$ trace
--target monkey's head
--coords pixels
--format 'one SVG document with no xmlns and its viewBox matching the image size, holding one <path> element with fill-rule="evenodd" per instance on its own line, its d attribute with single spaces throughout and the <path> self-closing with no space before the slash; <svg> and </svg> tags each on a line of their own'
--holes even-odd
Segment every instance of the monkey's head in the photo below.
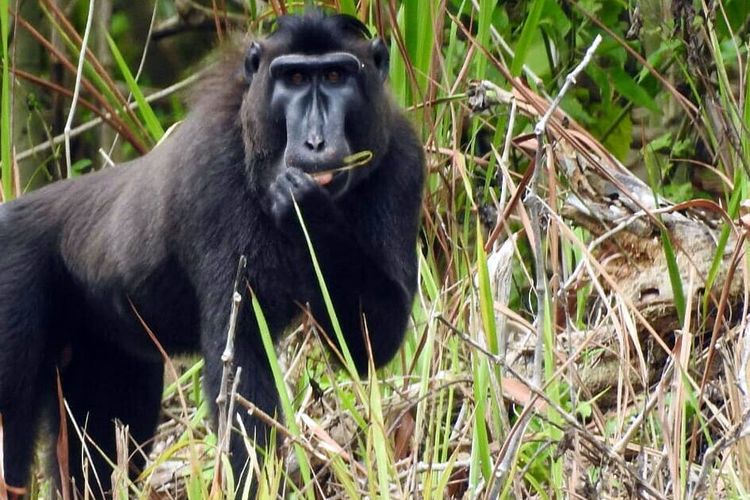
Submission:
<svg viewBox="0 0 750 500">
<path fill-rule="evenodd" d="M 376 168 L 389 137 L 390 103 L 385 86 L 389 65 L 388 49 L 380 38 L 370 39 L 368 29 L 355 18 L 344 15 L 325 15 L 314 9 L 300 16 L 283 16 L 277 22 L 277 30 L 266 39 L 252 42 L 246 52 L 244 64 L 245 79 L 250 83 L 243 102 L 242 118 L 246 155 L 251 177 L 251 185 L 267 187 L 284 168 L 297 168 L 309 174 L 335 197 L 352 188 Z M 343 170 L 348 156 L 368 150 L 373 156 L 367 165 Z M 253 168 L 259 165 L 268 165 L 269 161 L 275 168 Z"/>
</svg>

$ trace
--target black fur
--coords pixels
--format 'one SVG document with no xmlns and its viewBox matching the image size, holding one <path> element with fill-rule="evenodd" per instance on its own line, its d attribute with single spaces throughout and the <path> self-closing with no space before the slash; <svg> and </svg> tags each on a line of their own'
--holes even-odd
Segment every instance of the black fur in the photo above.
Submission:
<svg viewBox="0 0 750 500">
<path fill-rule="evenodd" d="M 423 177 L 423 152 L 414 131 L 383 89 L 364 29 L 356 19 L 314 13 L 282 19 L 275 34 L 260 42 L 261 58 L 247 63 L 235 57 L 206 81 L 190 115 L 167 140 L 141 159 L 76 179 L 53 184 L 0 207 L 0 408 L 4 431 L 5 481 L 19 487 L 28 481 L 34 440 L 45 421 L 55 433 L 58 416 L 55 372 L 59 370 L 64 394 L 79 424 L 110 457 L 114 448 L 113 420 L 124 421 L 137 441 L 148 441 L 156 426 L 162 389 L 162 359 L 131 307 L 135 308 L 169 354 L 201 351 L 206 359 L 205 384 L 212 404 L 218 392 L 233 280 L 239 255 L 248 255 L 247 277 L 276 339 L 300 312 L 298 304 L 309 303 L 317 320 L 331 333 L 330 325 L 291 201 L 294 195 L 306 221 L 347 342 L 360 371 L 366 371 L 368 357 L 361 326 L 364 315 L 376 366 L 390 361 L 401 343 L 417 282 L 416 238 Z M 276 55 L 299 52 L 310 53 L 349 50 L 367 64 L 360 88 L 369 109 L 344 125 L 353 151 L 371 149 L 375 156 L 370 165 L 352 171 L 346 190 L 333 196 L 304 172 L 283 162 L 285 119 L 268 113 L 268 61 Z M 277 396 L 252 310 L 246 300 L 238 326 L 235 358 L 243 373 L 238 392 L 270 414 L 277 413 Z M 81 451 L 71 428 L 70 466 L 80 486 Z M 238 438 L 231 443 L 232 461 L 237 474 L 248 456 Z M 94 464 L 106 489 L 110 472 L 94 450 Z M 245 415 L 245 426 L 264 440 L 266 428 Z"/>
</svg>

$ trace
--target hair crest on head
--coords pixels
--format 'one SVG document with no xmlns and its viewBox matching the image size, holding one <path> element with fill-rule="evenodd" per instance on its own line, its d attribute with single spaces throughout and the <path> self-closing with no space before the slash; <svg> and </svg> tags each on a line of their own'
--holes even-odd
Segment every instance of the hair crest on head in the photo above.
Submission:
<svg viewBox="0 0 750 500">
<path fill-rule="evenodd" d="M 287 15 L 279 17 L 276 22 L 276 27 L 274 31 L 268 38 L 272 40 L 284 37 L 284 42 L 288 44 L 292 52 L 303 53 L 317 53 L 342 49 L 350 40 L 368 40 L 372 38 L 372 34 L 365 24 L 355 17 L 345 14 L 333 14 L 329 15 L 319 8 L 310 8 L 300 15 Z"/>
</svg>

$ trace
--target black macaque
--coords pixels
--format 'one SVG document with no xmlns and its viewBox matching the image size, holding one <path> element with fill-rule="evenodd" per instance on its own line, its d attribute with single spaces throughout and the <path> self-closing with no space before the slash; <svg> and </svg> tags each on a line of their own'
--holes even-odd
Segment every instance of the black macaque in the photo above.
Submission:
<svg viewBox="0 0 750 500">
<path fill-rule="evenodd" d="M 251 44 L 244 54 L 221 63 L 205 81 L 189 115 L 167 140 L 141 159 L 72 180 L 56 183 L 0 206 L 0 413 L 2 417 L 5 482 L 21 489 L 29 479 L 34 443 L 40 435 L 53 444 L 60 425 L 55 374 L 59 372 L 63 393 L 78 424 L 111 458 L 114 448 L 114 420 L 128 424 L 133 437 L 141 443 L 153 436 L 159 414 L 163 372 L 162 357 L 134 312 L 138 312 L 168 353 L 203 352 L 208 400 L 214 402 L 219 389 L 233 283 L 239 255 L 247 255 L 247 277 L 276 339 L 307 304 L 324 330 L 334 337 L 292 199 L 298 201 L 351 353 L 361 373 L 368 367 L 365 327 L 376 367 L 391 360 L 402 342 L 417 282 L 416 240 L 425 162 L 418 137 L 385 88 L 389 59 L 387 47 L 353 17 L 309 11 L 302 15 L 281 17 L 273 34 Z M 278 413 L 278 398 L 252 310 L 246 299 L 236 332 L 235 365 L 243 367 L 238 392 L 269 414 Z M 73 429 L 69 429 L 71 475 L 81 484 L 82 449 Z M 246 447 L 236 435 L 229 446 L 234 472 L 246 474 Z M 373 152 L 368 164 L 343 171 L 344 158 L 359 151 Z M 105 490 L 109 487 L 109 469 L 94 447 L 88 447 Z M 263 444 L 269 429 L 243 413 L 245 428 Z"/>
</svg>

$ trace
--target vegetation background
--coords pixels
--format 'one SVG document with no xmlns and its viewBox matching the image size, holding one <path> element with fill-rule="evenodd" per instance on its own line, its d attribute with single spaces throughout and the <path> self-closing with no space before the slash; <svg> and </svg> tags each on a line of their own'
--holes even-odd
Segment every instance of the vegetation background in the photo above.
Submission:
<svg viewBox="0 0 750 500">
<path fill-rule="evenodd" d="M 298 325 L 278 348 L 286 418 L 277 426 L 286 443 L 259 471 L 262 498 L 598 498 L 602 497 L 737 498 L 750 495 L 748 355 L 744 205 L 750 171 L 750 83 L 747 66 L 750 5 L 746 0 L 518 0 L 332 0 L 315 4 L 358 16 L 390 43 L 392 94 L 409 112 L 423 138 L 429 169 L 420 239 L 420 287 L 405 345 L 393 363 L 364 380 L 353 380 L 332 366 L 309 324 Z M 144 3 L 115 0 L 0 0 L 2 63 L 0 199 L 7 201 L 50 182 L 104 168 L 148 151 L 185 115 L 184 92 L 212 59 L 211 51 L 240 32 L 267 33 L 276 15 L 302 10 L 303 2 L 236 0 L 156 0 Z M 165 418 L 149 457 L 150 466 L 134 484 L 127 480 L 128 453 L 143 453 L 122 434 L 123 453 L 112 469 L 119 498 L 199 498 L 231 496 L 233 480 L 222 466 L 200 389 L 201 360 L 181 359 L 166 367 Z M 602 251 L 610 226 L 581 223 L 587 200 L 626 210 L 630 190 L 605 175 L 618 189 L 585 197 L 569 165 L 600 164 L 614 165 L 651 199 L 651 232 L 623 247 Z M 677 213 L 702 221 L 715 242 L 706 255 L 694 252 L 666 218 Z M 659 313 L 645 307 L 643 288 L 632 294 L 624 286 L 646 273 L 664 279 Z M 32 486 L 31 498 L 49 498 L 47 479 L 40 475 Z M 683 256 L 703 261 L 704 272 L 690 272 Z M 534 130 L 545 111 L 551 111 L 547 128 Z M 621 259 L 637 255 L 646 257 L 628 267 Z M 94 474 L 86 488 L 97 494 Z"/>
</svg>

